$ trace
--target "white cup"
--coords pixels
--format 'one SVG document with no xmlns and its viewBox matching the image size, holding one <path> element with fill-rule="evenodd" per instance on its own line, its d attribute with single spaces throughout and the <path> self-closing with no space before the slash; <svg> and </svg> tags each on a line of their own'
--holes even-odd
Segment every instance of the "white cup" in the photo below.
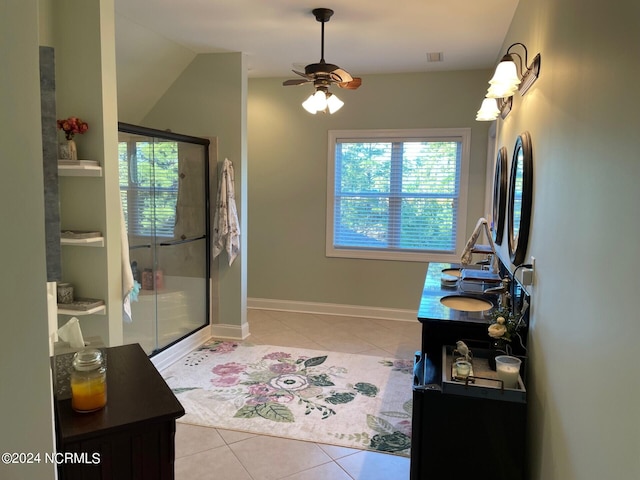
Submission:
<svg viewBox="0 0 640 480">
<path fill-rule="evenodd" d="M 516 357 L 505 355 L 495 356 L 496 364 L 496 370 L 498 379 L 502 380 L 505 388 L 518 388 L 518 383 L 521 360 Z"/>
</svg>

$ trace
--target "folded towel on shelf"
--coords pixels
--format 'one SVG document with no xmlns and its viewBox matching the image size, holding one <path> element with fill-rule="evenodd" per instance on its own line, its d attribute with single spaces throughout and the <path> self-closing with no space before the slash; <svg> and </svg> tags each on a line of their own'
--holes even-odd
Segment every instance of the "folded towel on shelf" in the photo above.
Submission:
<svg viewBox="0 0 640 480">
<path fill-rule="evenodd" d="M 234 182 L 234 170 L 231 161 L 225 159 L 222 166 L 218 188 L 217 195 L 213 226 L 213 245 L 212 250 L 213 258 L 217 257 L 225 249 L 228 256 L 229 267 L 233 262 L 240 251 L 240 244 L 239 240 L 240 234 L 239 223 L 235 201 Z"/>
</svg>

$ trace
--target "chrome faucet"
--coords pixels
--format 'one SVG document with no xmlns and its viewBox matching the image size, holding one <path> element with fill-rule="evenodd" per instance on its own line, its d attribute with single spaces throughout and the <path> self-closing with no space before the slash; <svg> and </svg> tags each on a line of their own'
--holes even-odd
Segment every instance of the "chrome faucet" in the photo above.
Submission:
<svg viewBox="0 0 640 480">
<path fill-rule="evenodd" d="M 495 287 L 491 287 L 483 290 L 483 294 L 500 294 L 499 305 L 502 307 L 509 308 L 510 294 L 509 284 L 510 282 L 508 278 L 503 278 L 500 285 Z"/>
</svg>

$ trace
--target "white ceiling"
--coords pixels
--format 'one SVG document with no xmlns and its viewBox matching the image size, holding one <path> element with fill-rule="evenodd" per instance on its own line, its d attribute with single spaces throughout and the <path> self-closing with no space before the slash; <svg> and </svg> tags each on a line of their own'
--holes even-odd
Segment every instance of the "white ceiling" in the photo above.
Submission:
<svg viewBox="0 0 640 480">
<path fill-rule="evenodd" d="M 312 8 L 323 7 L 334 9 L 335 14 L 325 26 L 325 61 L 341 66 L 355 76 L 378 73 L 390 73 L 491 68 L 501 55 L 501 46 L 519 0 L 317 0 L 313 2 L 299 0 L 115 0 L 117 14 L 166 38 L 196 53 L 243 52 L 247 54 L 250 77 L 295 77 L 291 72 L 292 67 L 301 68 L 320 59 L 320 24 L 311 13 Z M 432 63 L 427 61 L 427 52 L 443 52 L 444 62 Z M 135 43 L 125 48 L 136 49 Z"/>
</svg>

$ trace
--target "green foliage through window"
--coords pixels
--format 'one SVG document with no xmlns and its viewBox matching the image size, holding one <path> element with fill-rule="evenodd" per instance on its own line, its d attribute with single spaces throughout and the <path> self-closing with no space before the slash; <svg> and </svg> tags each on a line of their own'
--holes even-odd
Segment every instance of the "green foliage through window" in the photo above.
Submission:
<svg viewBox="0 0 640 480">
<path fill-rule="evenodd" d="M 417 138 L 398 136 L 390 138 L 358 136 L 354 138 L 341 138 L 336 133 L 333 155 L 333 191 L 328 193 L 333 196 L 332 245 L 333 250 L 374 250 L 454 254 L 456 249 L 463 145 L 463 136 L 444 138 Z"/>
<path fill-rule="evenodd" d="M 131 141 L 119 143 L 119 178 L 122 203 L 129 234 L 144 236 L 173 237 L 176 218 L 176 206 L 178 190 L 178 143 L 169 141 Z"/>
</svg>

